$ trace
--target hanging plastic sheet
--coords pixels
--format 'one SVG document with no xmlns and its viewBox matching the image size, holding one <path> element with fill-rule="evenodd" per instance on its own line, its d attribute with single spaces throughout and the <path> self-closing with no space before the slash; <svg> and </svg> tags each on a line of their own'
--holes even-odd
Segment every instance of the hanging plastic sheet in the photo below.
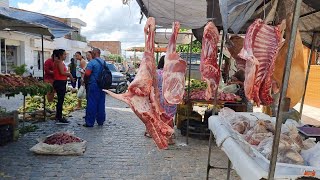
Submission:
<svg viewBox="0 0 320 180">
<path fill-rule="evenodd" d="M 219 0 L 219 3 L 222 20 L 224 30 L 226 33 L 228 29 L 231 28 L 233 32 L 237 34 L 245 24 L 250 18 L 257 8 L 263 1 L 264 0 Z"/>
</svg>

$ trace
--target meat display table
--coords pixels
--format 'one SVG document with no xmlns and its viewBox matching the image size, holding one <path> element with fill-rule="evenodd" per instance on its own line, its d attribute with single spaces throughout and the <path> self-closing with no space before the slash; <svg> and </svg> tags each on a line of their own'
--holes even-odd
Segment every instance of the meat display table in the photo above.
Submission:
<svg viewBox="0 0 320 180">
<path fill-rule="evenodd" d="M 209 119 L 210 139 L 209 140 L 209 150 L 208 163 L 207 178 L 208 176 L 209 170 L 212 166 L 210 165 L 211 147 L 214 134 L 217 146 L 223 150 L 228 157 L 237 173 L 242 179 L 247 180 L 253 180 L 268 179 L 268 167 L 261 167 L 257 159 L 253 158 L 253 154 L 249 155 L 247 149 L 244 149 L 232 135 L 230 131 L 223 121 L 217 116 L 211 116 Z M 275 179 L 287 180 L 292 179 L 296 179 L 302 176 L 301 175 L 297 176 L 298 175 L 291 175 L 291 172 L 296 171 L 296 166 L 294 165 L 287 164 L 285 168 L 281 167 L 282 168 L 276 168 Z M 252 118 L 257 117 L 267 119 L 271 119 L 268 115 L 261 113 L 242 113 L 240 114 Z M 278 163 L 279 165 L 284 163 Z M 228 168 L 228 174 L 230 171 Z M 304 173 L 301 169 L 302 173 Z"/>
</svg>

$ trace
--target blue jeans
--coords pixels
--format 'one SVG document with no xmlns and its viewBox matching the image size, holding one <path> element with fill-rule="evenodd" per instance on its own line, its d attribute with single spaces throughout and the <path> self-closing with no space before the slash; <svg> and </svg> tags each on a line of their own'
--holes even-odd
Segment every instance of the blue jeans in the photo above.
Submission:
<svg viewBox="0 0 320 180">
<path fill-rule="evenodd" d="M 104 122 L 106 118 L 105 107 L 105 100 L 106 94 L 100 89 L 96 83 L 90 83 L 92 84 L 88 84 L 87 89 L 88 87 L 87 93 L 88 91 L 87 98 L 86 114 L 85 121 L 87 126 L 94 126 L 95 120 L 97 121 L 98 125 L 103 125 Z"/>
</svg>

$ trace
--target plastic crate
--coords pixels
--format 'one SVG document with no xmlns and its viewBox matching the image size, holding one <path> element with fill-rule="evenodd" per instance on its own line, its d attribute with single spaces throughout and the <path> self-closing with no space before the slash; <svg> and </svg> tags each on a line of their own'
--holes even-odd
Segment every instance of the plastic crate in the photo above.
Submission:
<svg viewBox="0 0 320 180">
<path fill-rule="evenodd" d="M 14 139 L 14 129 L 13 125 L 8 124 L 6 125 L 0 125 L 0 146 L 6 145 L 8 143 L 13 141 Z"/>
</svg>

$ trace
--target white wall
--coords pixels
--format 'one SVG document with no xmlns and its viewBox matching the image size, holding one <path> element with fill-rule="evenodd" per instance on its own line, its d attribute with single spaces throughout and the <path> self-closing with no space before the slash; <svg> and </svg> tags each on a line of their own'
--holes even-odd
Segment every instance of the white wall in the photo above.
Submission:
<svg viewBox="0 0 320 180">
<path fill-rule="evenodd" d="M 0 31 L 0 39 L 6 39 L 6 44 L 8 44 L 8 43 L 12 45 L 18 46 L 17 51 L 17 65 L 26 64 L 28 65 L 31 60 L 32 63 L 32 51 L 30 47 L 30 41 L 33 36 L 20 33 L 12 32 Z"/>
<path fill-rule="evenodd" d="M 34 51 L 41 51 L 42 47 L 41 38 L 34 36 L 22 33 L 14 32 L 10 32 L 0 31 L 0 39 L 7 39 L 5 40 L 9 42 L 9 41 L 13 44 L 18 45 L 17 52 L 18 55 L 17 62 L 18 65 L 25 64 L 29 67 L 32 66 L 36 67 L 36 64 L 34 62 Z M 66 64 L 68 64 L 73 56 L 77 51 L 81 52 L 84 57 L 86 52 L 91 49 L 88 45 L 88 43 L 84 42 L 76 41 L 63 38 L 58 38 L 53 41 L 44 40 L 44 51 L 46 52 L 50 52 L 50 55 L 54 49 L 65 49 L 68 55 L 66 60 Z"/>
<path fill-rule="evenodd" d="M 89 51 L 91 49 L 88 45 L 88 43 L 79 41 L 71 40 L 63 38 L 58 38 L 54 40 L 55 46 L 57 48 L 61 48 L 66 50 L 68 55 L 66 61 L 64 61 L 68 64 L 70 61 L 70 60 L 77 51 L 80 51 L 85 58 L 85 52 Z"/>
</svg>

